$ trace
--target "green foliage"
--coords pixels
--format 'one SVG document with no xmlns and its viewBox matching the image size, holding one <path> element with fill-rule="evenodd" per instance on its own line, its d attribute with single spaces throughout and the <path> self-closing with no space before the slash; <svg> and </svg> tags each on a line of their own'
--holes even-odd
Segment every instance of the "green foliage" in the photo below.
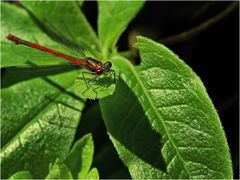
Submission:
<svg viewBox="0 0 240 180">
<path fill-rule="evenodd" d="M 88 173 L 90 173 L 94 176 L 95 175 L 97 170 L 92 171 L 94 172 L 89 172 L 92 163 L 94 150 L 94 146 L 91 134 L 87 134 L 79 140 L 75 144 L 71 150 L 65 162 L 68 167 L 72 173 L 73 177 L 73 178 L 84 179 L 88 176 Z"/>
<path fill-rule="evenodd" d="M 81 45 L 81 47 L 84 51 L 86 50 L 90 51 L 91 55 L 92 55 L 96 56 L 100 50 L 100 47 L 99 42 L 95 33 L 82 13 L 79 9 L 77 2 L 73 1 L 66 2 L 62 2 L 54 1 L 56 2 L 51 2 L 51 6 L 50 4 L 43 1 L 22 1 L 23 4 L 40 22 L 45 23 L 45 20 L 53 25 L 58 29 L 62 29 L 65 30 L 62 26 L 61 28 L 61 23 L 63 22 L 71 32 L 74 38 L 74 42 L 79 45 Z M 71 39 L 70 35 L 67 35 L 67 33 L 61 32 L 67 38 Z M 63 15 L 64 12 L 64 17 Z"/>
<path fill-rule="evenodd" d="M 49 172 L 45 179 L 73 179 L 72 175 L 68 168 L 61 160 L 57 159 L 56 159 L 55 163 L 52 165 L 50 164 L 51 168 L 50 166 Z"/>
<path fill-rule="evenodd" d="M 232 178 L 232 171 L 229 151 L 224 133 L 220 123 L 219 118 L 210 100 L 202 83 L 199 78 L 187 65 L 168 49 L 162 45 L 143 37 L 138 37 L 137 47 L 139 48 L 142 62 L 140 66 L 134 67 L 126 60 L 120 57 L 115 57 L 113 61 L 122 73 L 121 77 L 131 90 L 133 94 L 132 95 L 120 80 L 115 96 L 106 98 L 101 101 L 102 112 L 112 140 L 120 155 L 125 164 L 129 167 L 131 175 L 135 178 L 166 178 L 165 172 L 170 178 L 195 178 L 199 179 L 206 178 Z M 147 160 L 150 153 L 150 158 L 154 157 L 154 159 Z M 139 103 L 143 109 L 139 109 Z M 128 97 L 124 102 L 124 97 Z M 161 165 L 161 161 L 166 165 Z M 149 170 L 144 170 L 149 166 Z M 159 167 L 157 171 L 154 167 Z M 156 161 L 160 164 L 155 165 Z M 135 97 L 130 99 L 131 95 Z M 146 146 L 149 151 L 145 150 Z M 161 155 L 157 154 L 161 151 Z"/>
<path fill-rule="evenodd" d="M 32 179 L 32 177 L 29 171 L 21 171 L 19 172 L 18 172 L 14 174 L 9 178 L 10 180 L 17 179 Z"/>
<path fill-rule="evenodd" d="M 60 48 L 56 42 L 52 41 L 47 34 L 43 33 L 26 11 L 23 10 L 7 3 L 1 3 L 1 9 L 2 13 L 1 22 L 1 49 L 2 47 L 1 56 L 1 67 L 13 66 L 17 66 L 27 64 L 27 62 L 31 62 L 37 65 L 50 64 L 58 64 L 65 61 L 53 57 L 52 59 L 42 58 L 41 54 L 38 56 L 36 56 L 39 52 L 35 50 L 28 47 L 22 46 L 18 46 L 8 41 L 6 37 L 10 33 L 25 39 L 29 41 L 33 41 L 38 43 L 42 45 L 54 48 Z"/>
<path fill-rule="evenodd" d="M 99 179 L 99 177 L 98 172 L 96 168 L 94 168 L 90 170 L 92 163 L 93 156 L 94 146 L 91 134 L 87 134 L 76 142 L 73 147 L 64 161 L 59 159 L 57 159 L 53 165 L 50 165 L 49 173 L 45 179 Z"/>
<path fill-rule="evenodd" d="M 82 76 L 82 70 L 71 68 L 67 65 L 52 71 L 48 67 L 42 68 L 37 65 L 56 65 L 65 61 L 53 56 L 51 60 L 47 58 L 40 58 L 43 53 L 21 45 L 17 46 L 3 38 L 1 40 L 2 54 L 1 52 L 2 67 L 6 68 L 2 81 L 1 96 L 2 107 L 1 112 L 1 144 L 1 178 L 9 178 L 13 179 L 24 178 L 69 179 L 99 179 L 99 174 L 97 168 L 92 168 L 94 148 L 93 137 L 88 134 L 77 140 L 70 151 L 85 102 L 86 98 L 99 98 L 102 115 L 110 138 L 121 159 L 130 172 L 132 178 L 141 179 L 179 178 L 190 179 L 196 178 L 201 179 L 225 178 L 229 179 L 233 177 L 229 151 L 225 135 L 216 111 L 199 77 L 180 59 L 171 51 L 164 46 L 146 38 L 140 36 L 136 46 L 139 50 L 141 57 L 141 65 L 133 66 L 128 59 L 123 58 L 117 51 L 116 44 L 122 33 L 143 5 L 144 1 L 102 1 L 98 2 L 98 38 L 81 11 L 82 2 L 38 1 L 23 1 L 22 3 L 28 11 L 8 3 L 1 3 L 2 15 L 1 28 L 2 26 L 1 37 L 5 37 L 10 33 L 30 41 L 70 54 L 58 45 L 60 41 L 55 36 L 45 19 L 57 28 L 61 28 L 60 18 L 64 22 L 75 38 L 61 32 L 65 36 L 83 49 L 86 54 L 95 58 L 104 60 L 111 59 L 116 74 L 121 73 L 116 84 L 112 83 L 113 79 L 111 75 L 102 77 L 92 84 L 92 88 L 87 89 Z M 104 164 L 99 161 L 105 161 L 106 153 L 98 157 L 98 165 Z M 10 66 L 26 65 L 26 68 L 18 69 Z M 124 174 L 124 170 L 120 170 L 111 174 Z M 115 169 L 109 166 L 109 170 Z M 87 78 L 91 78 L 90 74 Z"/>
<path fill-rule="evenodd" d="M 151 179 L 162 178 L 164 177 L 164 173 L 157 168 L 164 168 L 164 164 L 162 156 L 160 153 L 160 135 L 153 131 L 150 126 L 146 117 L 142 109 L 140 104 L 135 97 L 122 80 L 119 80 L 118 82 L 116 91 L 113 96 L 103 99 L 100 104 L 102 109 L 103 117 L 111 139 L 121 158 L 124 163 L 128 168 L 132 177 L 137 179 L 139 178 L 143 179 L 147 178 Z"/>
<path fill-rule="evenodd" d="M 109 49 L 114 47 L 115 46 L 117 41 L 121 34 L 126 28 L 128 24 L 140 9 L 145 1 L 135 1 L 133 2 L 129 0 L 127 1 L 99 1 L 98 4 L 99 13 L 98 20 L 98 32 L 102 47 L 103 55 L 104 53 L 104 58 L 109 58 L 108 54 Z"/>
<path fill-rule="evenodd" d="M 99 179 L 99 174 L 97 169 L 96 168 L 92 168 L 85 178 L 88 179 Z"/>
</svg>

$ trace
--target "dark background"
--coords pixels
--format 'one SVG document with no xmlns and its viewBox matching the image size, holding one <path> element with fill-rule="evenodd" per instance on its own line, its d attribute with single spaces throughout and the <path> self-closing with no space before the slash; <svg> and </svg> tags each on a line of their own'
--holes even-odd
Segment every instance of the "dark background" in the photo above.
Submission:
<svg viewBox="0 0 240 180">
<path fill-rule="evenodd" d="M 231 152 L 234 171 L 234 178 L 238 178 L 239 174 L 238 170 L 239 166 L 239 111 L 239 107 L 238 103 L 239 97 L 239 13 L 239 6 L 233 10 L 233 11 L 223 18 L 199 33 L 192 37 L 188 37 L 180 41 L 165 44 L 177 54 L 196 72 L 203 82 L 212 101 L 219 114 L 223 126 L 225 131 Z M 140 34 L 160 42 L 165 38 L 190 29 L 198 25 L 224 11 L 232 2 L 176 2 L 147 2 L 135 19 L 131 22 L 126 31 L 122 35 L 118 44 L 118 50 L 123 51 L 131 49 L 134 54 L 136 50 L 131 47 L 134 40 L 135 34 Z M 90 131 L 93 132 L 96 149 L 95 153 L 94 164 L 99 170 L 102 178 L 130 178 L 125 168 L 119 159 L 108 138 L 102 121 L 100 118 L 97 125 L 95 117 L 98 112 L 101 117 L 98 104 L 91 101 L 89 101 L 82 120 L 77 136 L 78 137 Z M 92 26 L 97 30 L 97 2 L 85 2 L 83 6 L 83 10 Z M 95 114 L 92 118 L 95 124 L 93 128 L 91 125 L 89 114 Z M 105 164 L 99 161 L 100 156 L 106 159 Z M 140 62 L 138 56 L 134 57 L 136 65 Z M 113 171 L 117 172 L 114 174 L 108 174 Z M 86 114 L 88 114 L 88 118 L 85 118 Z"/>
</svg>

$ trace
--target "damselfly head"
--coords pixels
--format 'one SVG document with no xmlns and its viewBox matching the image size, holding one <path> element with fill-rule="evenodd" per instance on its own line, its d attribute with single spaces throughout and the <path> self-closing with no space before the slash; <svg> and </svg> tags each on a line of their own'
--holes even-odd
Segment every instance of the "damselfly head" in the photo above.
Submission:
<svg viewBox="0 0 240 180">
<path fill-rule="evenodd" d="M 111 70 L 112 64 L 112 63 L 108 61 L 106 62 L 100 66 L 100 67 L 96 69 L 96 74 L 100 75 L 101 74 L 107 73 Z"/>
<path fill-rule="evenodd" d="M 109 70 L 112 66 L 112 63 L 109 61 L 108 61 L 104 63 L 104 66 L 109 68 Z"/>
</svg>

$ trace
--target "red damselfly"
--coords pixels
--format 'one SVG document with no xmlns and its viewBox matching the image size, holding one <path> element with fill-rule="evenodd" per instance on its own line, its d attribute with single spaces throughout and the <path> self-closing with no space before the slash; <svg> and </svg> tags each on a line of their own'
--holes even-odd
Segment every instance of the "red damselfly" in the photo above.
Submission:
<svg viewBox="0 0 240 180">
<path fill-rule="evenodd" d="M 47 47 L 42 46 L 38 44 L 27 41 L 20 38 L 14 35 L 10 34 L 8 34 L 7 39 L 15 43 L 15 44 L 19 44 L 27 46 L 44 52 L 50 54 L 54 55 L 58 57 L 63 58 L 71 62 L 75 65 L 77 65 L 84 68 L 88 70 L 89 71 L 86 71 L 82 72 L 83 78 L 88 89 L 90 87 L 90 81 L 95 81 L 99 76 L 104 74 L 113 73 L 114 77 L 114 83 L 115 81 L 115 71 L 111 69 L 112 65 L 113 64 L 109 61 L 102 63 L 102 62 L 91 57 L 87 57 L 81 50 L 78 50 L 78 53 L 82 55 L 85 58 L 77 58 L 73 56 L 70 56 L 60 52 Z M 92 78 L 87 81 L 84 75 L 85 73 L 94 75 Z"/>
</svg>

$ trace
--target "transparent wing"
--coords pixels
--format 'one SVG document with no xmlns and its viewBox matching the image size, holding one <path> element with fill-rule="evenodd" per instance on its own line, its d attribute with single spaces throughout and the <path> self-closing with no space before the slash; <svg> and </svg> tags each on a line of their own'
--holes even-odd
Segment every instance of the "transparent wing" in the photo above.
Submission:
<svg viewBox="0 0 240 180">
<path fill-rule="evenodd" d="M 70 52 L 78 57 L 80 56 L 82 58 L 87 58 L 87 57 L 83 51 L 81 49 L 75 42 L 74 44 L 74 37 L 69 29 L 62 19 L 56 26 L 52 24 L 45 19 L 44 20 L 44 24 L 48 31 L 52 34 L 55 39 L 56 40 L 61 42 Z"/>
</svg>

